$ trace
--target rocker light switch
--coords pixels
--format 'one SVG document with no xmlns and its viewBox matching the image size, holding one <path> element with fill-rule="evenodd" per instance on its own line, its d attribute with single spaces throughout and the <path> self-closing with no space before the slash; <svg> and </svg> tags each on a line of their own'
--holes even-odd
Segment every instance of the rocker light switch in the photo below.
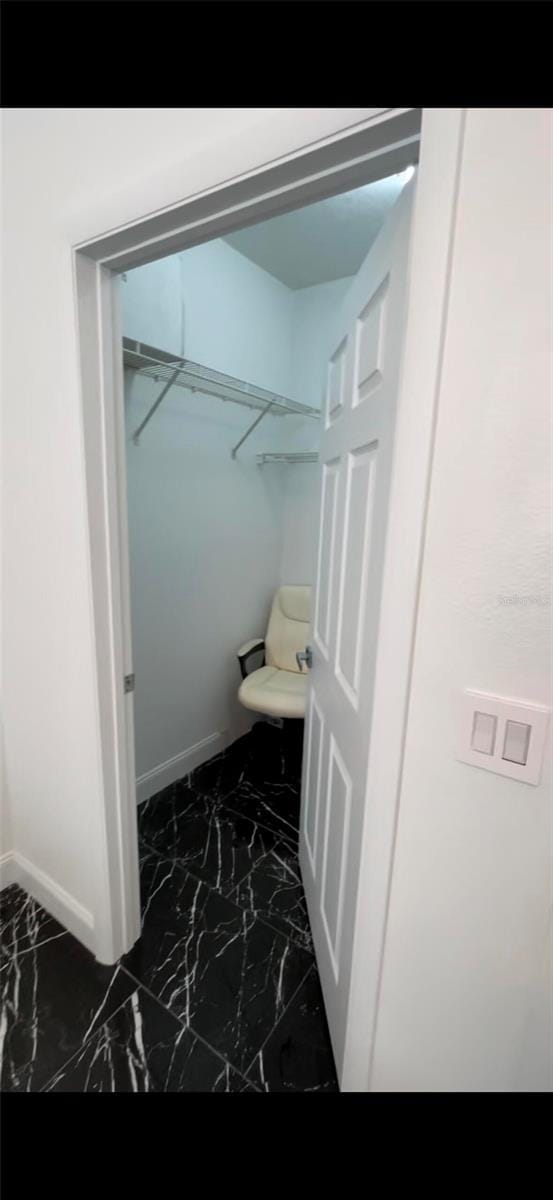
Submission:
<svg viewBox="0 0 553 1200">
<path fill-rule="evenodd" d="M 476 711 L 474 716 L 471 745 L 473 750 L 489 755 L 493 754 L 494 749 L 497 720 L 496 716 Z"/>
<path fill-rule="evenodd" d="M 458 757 L 463 762 L 530 784 L 539 784 L 550 710 L 544 706 L 469 690 L 465 690 L 462 695 L 460 738 Z"/>
<path fill-rule="evenodd" d="M 504 745 L 502 757 L 505 760 L 522 765 L 526 765 L 527 761 L 531 727 L 530 725 L 510 720 L 506 720 Z"/>
</svg>

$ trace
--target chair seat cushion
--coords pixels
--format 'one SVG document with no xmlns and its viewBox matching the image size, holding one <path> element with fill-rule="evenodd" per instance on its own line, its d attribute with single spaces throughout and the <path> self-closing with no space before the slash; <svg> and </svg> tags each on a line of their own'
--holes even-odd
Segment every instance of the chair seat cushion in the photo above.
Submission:
<svg viewBox="0 0 553 1200">
<path fill-rule="evenodd" d="M 279 669 L 272 666 L 265 666 L 249 674 L 243 681 L 238 692 L 238 698 L 246 708 L 272 716 L 286 718 L 304 718 L 308 675 Z"/>
</svg>

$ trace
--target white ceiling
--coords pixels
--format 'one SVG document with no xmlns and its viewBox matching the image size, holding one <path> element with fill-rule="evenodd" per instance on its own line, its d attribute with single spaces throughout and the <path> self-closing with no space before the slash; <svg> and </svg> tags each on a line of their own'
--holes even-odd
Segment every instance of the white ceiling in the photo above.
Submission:
<svg viewBox="0 0 553 1200">
<path fill-rule="evenodd" d="M 377 235 L 388 213 L 413 170 L 408 167 L 407 171 L 251 226 L 228 236 L 226 242 L 293 290 L 355 274 Z"/>
</svg>

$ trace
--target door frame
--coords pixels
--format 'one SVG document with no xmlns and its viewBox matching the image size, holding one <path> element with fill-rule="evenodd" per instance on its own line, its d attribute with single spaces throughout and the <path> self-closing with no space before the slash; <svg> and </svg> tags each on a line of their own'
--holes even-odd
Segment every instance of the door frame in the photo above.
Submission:
<svg viewBox="0 0 553 1200">
<path fill-rule="evenodd" d="M 132 696 L 124 692 L 124 677 L 132 672 L 123 380 L 118 305 L 114 293 L 117 273 L 227 234 L 231 231 L 400 171 L 418 160 L 418 175 L 410 243 L 406 325 L 400 383 L 375 684 L 371 750 L 361 860 L 354 957 L 343 1090 L 368 1090 L 400 787 L 420 577 L 444 334 L 464 121 L 463 109 L 381 109 L 351 126 L 351 117 L 326 137 L 240 175 L 228 178 L 129 224 L 72 246 L 74 290 L 77 321 L 98 724 L 101 753 L 102 793 L 97 829 L 101 856 L 94 910 L 95 952 L 100 961 L 115 962 L 139 937 L 140 921 Z"/>
</svg>

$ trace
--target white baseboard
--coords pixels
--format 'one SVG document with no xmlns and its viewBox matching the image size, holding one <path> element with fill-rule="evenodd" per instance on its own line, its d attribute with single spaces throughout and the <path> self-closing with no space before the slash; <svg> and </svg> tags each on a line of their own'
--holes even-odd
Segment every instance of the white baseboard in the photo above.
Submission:
<svg viewBox="0 0 553 1200">
<path fill-rule="evenodd" d="M 91 913 L 47 875 L 17 851 L 12 851 L 0 857 L 0 890 L 14 883 L 19 884 L 88 949 L 95 953 L 94 921 Z"/>
<path fill-rule="evenodd" d="M 9 851 L 0 856 L 0 891 L 12 884 L 17 882 L 16 873 L 16 865 L 13 851 Z"/>
<path fill-rule="evenodd" d="M 197 767 L 225 749 L 233 737 L 228 731 L 216 732 L 198 742 L 186 750 L 138 777 L 136 781 L 136 794 L 137 804 L 144 802 L 164 788 L 184 777 Z"/>
</svg>

